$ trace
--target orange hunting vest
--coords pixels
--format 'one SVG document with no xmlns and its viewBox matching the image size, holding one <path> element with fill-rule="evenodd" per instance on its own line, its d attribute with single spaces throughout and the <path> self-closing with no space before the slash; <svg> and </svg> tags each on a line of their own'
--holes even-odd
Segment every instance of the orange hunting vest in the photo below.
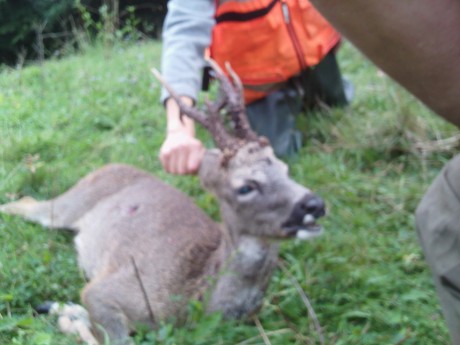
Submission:
<svg viewBox="0 0 460 345">
<path fill-rule="evenodd" d="M 269 92 L 274 90 L 291 77 L 306 69 L 319 63 L 329 51 L 335 47 L 340 39 L 340 35 L 317 11 L 308 0 L 266 0 L 226 1 L 216 1 L 216 23 L 214 27 L 212 37 L 211 56 L 222 68 L 225 62 L 229 61 L 232 67 L 240 77 L 245 87 L 245 103 L 250 103 L 265 96 Z"/>
</svg>

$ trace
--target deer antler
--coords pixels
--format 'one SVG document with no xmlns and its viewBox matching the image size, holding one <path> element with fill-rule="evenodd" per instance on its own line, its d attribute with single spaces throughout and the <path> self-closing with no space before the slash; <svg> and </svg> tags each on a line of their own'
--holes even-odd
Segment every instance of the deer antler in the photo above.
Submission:
<svg viewBox="0 0 460 345">
<path fill-rule="evenodd" d="M 201 111 L 195 107 L 186 105 L 181 99 L 167 83 L 156 69 L 152 69 L 152 72 L 155 76 L 166 89 L 177 103 L 179 107 L 181 115 L 186 115 L 199 123 L 211 133 L 217 146 L 224 154 L 224 162 L 234 155 L 241 146 L 247 142 L 252 141 L 257 141 L 263 146 L 268 145 L 268 140 L 264 137 L 259 138 L 256 133 L 251 130 L 245 111 L 245 107 L 243 95 L 243 86 L 240 79 L 231 67 L 229 63 L 226 63 L 226 68 L 231 80 L 226 75 L 217 63 L 213 59 L 208 60 L 215 73 L 216 77 L 220 82 L 219 90 L 217 98 L 214 102 L 207 100 L 205 102 L 207 112 Z M 220 115 L 224 109 L 233 126 L 234 136 L 230 135 L 227 131 L 223 120 Z"/>
<path fill-rule="evenodd" d="M 225 66 L 227 71 L 233 82 L 232 83 L 217 63 L 211 59 L 207 60 L 215 72 L 217 78 L 220 82 L 219 96 L 222 97 L 222 93 L 227 100 L 226 107 L 228 114 L 229 115 L 234 128 L 234 133 L 236 137 L 247 141 L 256 141 L 258 137 L 256 133 L 253 132 L 251 128 L 245 112 L 244 95 L 243 85 L 239 77 L 231 67 L 230 63 L 226 61 Z"/>
</svg>

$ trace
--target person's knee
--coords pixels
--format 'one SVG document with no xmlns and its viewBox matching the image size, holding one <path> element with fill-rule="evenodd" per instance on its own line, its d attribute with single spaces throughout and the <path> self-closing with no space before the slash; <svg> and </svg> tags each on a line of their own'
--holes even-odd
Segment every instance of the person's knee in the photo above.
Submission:
<svg viewBox="0 0 460 345">
<path fill-rule="evenodd" d="M 247 106 L 247 113 L 248 119 L 253 130 L 259 135 L 265 136 L 270 142 L 277 156 L 286 156 L 291 155 L 297 152 L 301 145 L 301 134 L 295 127 L 295 120 L 301 110 L 301 102 L 300 97 L 296 90 L 287 87 L 276 91 L 266 96 L 266 97 Z"/>
<path fill-rule="evenodd" d="M 417 232 L 424 251 L 425 256 L 434 274 L 442 285 L 451 286 L 460 292 L 460 289 L 456 289 L 460 286 L 460 214 L 458 211 L 460 208 L 460 156 L 457 156 L 447 164 L 433 182 L 426 192 L 416 210 L 415 216 Z M 453 279 L 453 276 L 459 272 L 459 279 Z"/>
<path fill-rule="evenodd" d="M 444 242 L 443 239 L 448 237 L 452 239 L 457 237 L 460 230 L 460 216 L 458 211 L 460 207 L 460 154 L 445 165 L 442 171 L 435 179 L 424 195 L 416 210 L 415 217 L 418 234 L 424 247 L 431 246 Z"/>
</svg>

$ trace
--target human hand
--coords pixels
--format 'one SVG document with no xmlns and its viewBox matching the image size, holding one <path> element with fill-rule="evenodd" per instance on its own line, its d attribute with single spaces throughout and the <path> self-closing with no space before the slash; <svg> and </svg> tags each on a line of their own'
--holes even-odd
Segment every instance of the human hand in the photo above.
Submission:
<svg viewBox="0 0 460 345">
<path fill-rule="evenodd" d="M 174 174 L 193 174 L 197 173 L 204 155 L 205 149 L 202 143 L 186 130 L 176 130 L 168 133 L 160 149 L 159 158 L 165 171 Z"/>
<path fill-rule="evenodd" d="M 205 151 L 203 144 L 199 140 L 195 138 L 195 129 L 193 120 L 185 116 L 181 118 L 178 104 L 170 97 L 166 102 L 167 128 L 167 133 L 166 138 L 160 149 L 159 158 L 165 171 L 174 174 L 195 174 L 198 170 Z M 182 101 L 189 106 L 193 104 L 193 100 L 189 97 L 182 97 Z"/>
</svg>

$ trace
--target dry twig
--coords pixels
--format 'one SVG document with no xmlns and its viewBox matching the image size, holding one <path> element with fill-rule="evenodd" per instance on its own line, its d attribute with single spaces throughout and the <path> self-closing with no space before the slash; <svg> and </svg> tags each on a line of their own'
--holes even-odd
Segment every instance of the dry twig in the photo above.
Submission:
<svg viewBox="0 0 460 345">
<path fill-rule="evenodd" d="M 260 321 L 257 316 L 254 316 L 253 319 L 256 325 L 263 340 L 265 345 L 271 345 L 271 343 L 267 335 L 267 334 L 264 329 L 260 322 Z"/>
<path fill-rule="evenodd" d="M 325 340 L 324 336 L 322 332 L 322 328 L 312 305 L 309 300 L 309 299 L 304 291 L 296 279 L 289 271 L 286 267 L 283 261 L 279 260 L 278 265 L 283 272 L 291 281 L 293 285 L 301 297 L 308 311 L 308 313 L 313 321 L 313 323 L 318 334 L 319 339 L 321 343 L 321 345 L 325 345 Z"/>
</svg>

